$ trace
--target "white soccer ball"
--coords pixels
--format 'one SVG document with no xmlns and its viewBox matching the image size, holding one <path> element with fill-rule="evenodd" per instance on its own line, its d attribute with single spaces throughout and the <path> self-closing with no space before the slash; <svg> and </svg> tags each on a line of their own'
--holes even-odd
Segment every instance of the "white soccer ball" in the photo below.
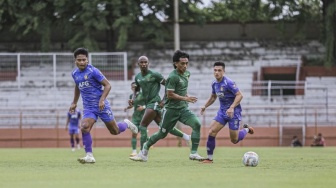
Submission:
<svg viewBox="0 0 336 188">
<path fill-rule="evenodd" d="M 257 166 L 259 161 L 259 157 L 258 154 L 252 151 L 249 151 L 247 152 L 243 155 L 242 162 L 245 166 L 255 167 Z"/>
</svg>

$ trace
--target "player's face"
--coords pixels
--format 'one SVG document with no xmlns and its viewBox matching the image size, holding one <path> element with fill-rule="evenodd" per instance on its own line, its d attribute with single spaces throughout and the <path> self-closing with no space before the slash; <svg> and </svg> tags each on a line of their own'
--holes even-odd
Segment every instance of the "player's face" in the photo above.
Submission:
<svg viewBox="0 0 336 188">
<path fill-rule="evenodd" d="M 148 68 L 149 63 L 148 60 L 141 60 L 139 61 L 138 62 L 138 66 L 139 66 L 141 71 L 149 69 Z"/>
<path fill-rule="evenodd" d="M 187 69 L 188 65 L 189 61 L 188 63 L 188 58 L 181 58 L 180 57 L 179 62 L 175 62 L 176 70 L 181 73 L 184 73 Z"/>
<path fill-rule="evenodd" d="M 131 86 L 131 90 L 134 91 L 135 91 L 136 87 L 136 84 L 132 84 Z"/>
<path fill-rule="evenodd" d="M 81 70 L 83 70 L 87 67 L 88 63 L 88 60 L 86 56 L 81 54 L 77 55 L 77 56 L 75 60 L 75 63 L 77 67 Z"/>
<path fill-rule="evenodd" d="M 225 72 L 222 66 L 214 66 L 213 71 L 214 69 L 214 76 L 217 80 L 221 80 L 224 75 L 224 71 Z"/>
</svg>

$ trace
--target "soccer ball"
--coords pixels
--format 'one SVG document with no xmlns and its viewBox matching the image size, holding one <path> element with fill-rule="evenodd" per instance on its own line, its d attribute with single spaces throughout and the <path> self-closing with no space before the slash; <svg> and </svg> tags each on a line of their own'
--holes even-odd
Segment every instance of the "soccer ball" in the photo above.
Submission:
<svg viewBox="0 0 336 188">
<path fill-rule="evenodd" d="M 259 157 L 258 154 L 252 151 L 249 151 L 247 152 L 243 155 L 242 162 L 245 166 L 255 167 L 257 166 L 259 161 Z"/>
</svg>

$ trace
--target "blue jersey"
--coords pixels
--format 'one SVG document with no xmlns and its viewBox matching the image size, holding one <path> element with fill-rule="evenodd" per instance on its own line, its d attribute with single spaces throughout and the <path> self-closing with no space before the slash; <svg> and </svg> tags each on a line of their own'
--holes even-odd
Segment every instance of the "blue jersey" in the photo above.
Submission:
<svg viewBox="0 0 336 188">
<path fill-rule="evenodd" d="M 236 85 L 234 81 L 227 77 L 223 77 L 221 81 L 219 83 L 217 80 L 213 81 L 212 86 L 212 94 L 216 94 L 220 102 L 220 109 L 222 112 L 226 112 L 226 111 L 232 104 L 236 96 L 236 93 L 239 92 L 239 88 Z M 239 105 L 235 107 L 234 111 L 236 112 L 240 112 L 242 111 L 240 103 Z"/>
<path fill-rule="evenodd" d="M 69 112 L 68 111 L 67 115 L 69 119 L 69 129 L 76 128 L 78 128 L 79 125 L 79 121 L 81 117 L 81 112 L 77 110 L 76 109 L 73 113 Z"/>
<path fill-rule="evenodd" d="M 105 78 L 105 77 L 100 71 L 100 70 L 91 65 L 87 65 L 87 66 L 82 72 L 81 70 L 77 68 L 72 72 L 72 76 L 74 80 L 80 91 L 80 93 L 82 97 L 83 105 L 84 109 L 99 109 L 99 101 L 103 92 L 103 87 L 101 83 Z M 105 99 L 104 103 L 106 107 L 109 107 L 109 101 Z"/>
</svg>

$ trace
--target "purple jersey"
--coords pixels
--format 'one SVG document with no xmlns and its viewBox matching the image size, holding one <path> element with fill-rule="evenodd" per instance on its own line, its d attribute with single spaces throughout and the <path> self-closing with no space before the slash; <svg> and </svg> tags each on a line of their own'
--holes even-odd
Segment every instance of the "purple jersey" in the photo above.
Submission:
<svg viewBox="0 0 336 188">
<path fill-rule="evenodd" d="M 226 111 L 232 104 L 235 98 L 236 94 L 239 90 L 234 81 L 227 77 L 223 77 L 223 79 L 219 82 L 216 81 L 218 80 L 213 81 L 212 86 L 212 94 L 216 94 L 220 102 L 220 109 L 222 112 L 226 112 Z M 236 112 L 240 112 L 242 111 L 240 103 L 239 105 L 235 107 L 234 111 Z"/>
<path fill-rule="evenodd" d="M 76 128 L 78 129 L 79 121 L 81 117 L 81 112 L 77 110 L 76 111 L 72 113 L 68 112 L 67 115 L 69 119 L 69 129 Z"/>
<path fill-rule="evenodd" d="M 72 72 L 72 76 L 74 80 L 80 91 L 82 98 L 84 110 L 86 109 L 90 109 L 94 110 L 99 109 L 99 101 L 101 96 L 103 92 L 103 87 L 101 83 L 105 78 L 105 76 L 98 69 L 91 65 L 87 65 L 87 66 L 82 72 L 81 70 L 77 68 Z M 108 100 L 104 99 L 106 100 L 104 102 L 106 107 L 110 107 Z"/>
</svg>

